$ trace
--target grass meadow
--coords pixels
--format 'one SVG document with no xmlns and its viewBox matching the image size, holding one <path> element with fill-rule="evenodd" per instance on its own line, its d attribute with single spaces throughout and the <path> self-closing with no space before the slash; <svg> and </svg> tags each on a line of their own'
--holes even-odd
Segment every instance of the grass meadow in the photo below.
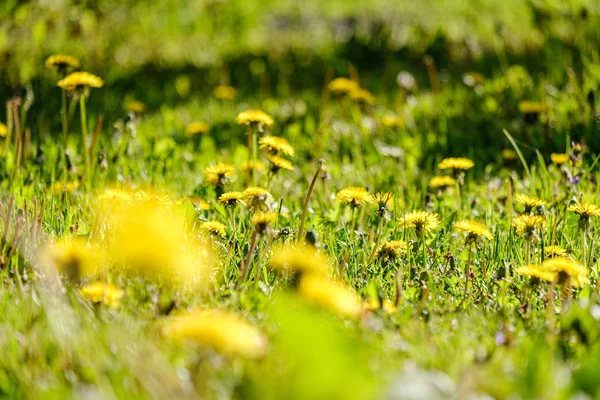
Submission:
<svg viewBox="0 0 600 400">
<path fill-rule="evenodd" d="M 220 1 L 4 0 L 0 10 L 0 398 L 179 399 L 589 399 L 600 398 L 600 297 L 599 293 L 600 165 L 600 7 L 595 0 L 371 1 Z"/>
</svg>

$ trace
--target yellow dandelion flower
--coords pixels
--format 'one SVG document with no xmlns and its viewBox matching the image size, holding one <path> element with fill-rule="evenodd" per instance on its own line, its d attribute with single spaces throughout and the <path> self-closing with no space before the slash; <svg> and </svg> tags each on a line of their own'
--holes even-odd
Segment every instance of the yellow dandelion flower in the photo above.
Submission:
<svg viewBox="0 0 600 400">
<path fill-rule="evenodd" d="M 517 159 L 518 157 L 518 155 L 514 150 L 510 149 L 503 149 L 501 153 L 502 158 L 506 161 L 513 161 Z"/>
<path fill-rule="evenodd" d="M 191 230 L 191 224 L 184 208 L 168 203 L 157 207 L 158 201 L 137 201 L 122 204 L 118 207 L 110 207 L 104 220 L 106 227 L 100 236 L 105 238 L 105 243 L 119 273 L 153 279 L 164 284 L 182 285 L 199 288 L 207 284 L 207 279 L 211 266 L 211 259 L 208 247 Z M 160 195 L 152 197 L 160 200 Z"/>
<path fill-rule="evenodd" d="M 534 278 L 550 282 L 555 281 L 557 273 L 555 271 L 551 271 L 543 268 L 538 265 L 528 264 L 517 268 L 516 272 L 520 275 L 528 276 Z"/>
<path fill-rule="evenodd" d="M 239 204 L 244 204 L 244 194 L 241 192 L 233 191 L 235 192 L 228 192 L 224 193 L 220 196 L 218 200 L 219 204 L 221 204 L 228 207 L 234 207 L 238 205 Z"/>
<path fill-rule="evenodd" d="M 369 311 L 373 312 L 375 311 L 382 310 L 387 315 L 395 314 L 398 310 L 397 306 L 394 303 L 387 299 L 384 299 L 382 303 L 379 299 L 371 299 L 363 304 L 361 308 L 365 311 Z"/>
<path fill-rule="evenodd" d="M 104 84 L 104 81 L 99 77 L 90 73 L 86 72 L 73 72 L 57 83 L 57 87 L 58 86 L 66 90 L 71 91 L 85 87 L 101 88 Z"/>
<path fill-rule="evenodd" d="M 593 204 L 579 202 L 569 206 L 568 211 L 574 212 L 580 216 L 580 219 L 585 220 L 589 219 L 591 217 L 595 217 L 600 216 L 600 207 Z"/>
<path fill-rule="evenodd" d="M 202 134 L 207 133 L 210 129 L 210 125 L 207 123 L 203 121 L 196 121 L 187 125 L 185 131 L 186 136 L 189 138 Z"/>
<path fill-rule="evenodd" d="M 114 308 L 118 307 L 124 293 L 114 285 L 97 281 L 80 289 L 80 294 L 85 298 L 95 303 L 103 303 L 108 306 Z"/>
<path fill-rule="evenodd" d="M 214 186 L 222 186 L 226 184 L 235 173 L 235 165 L 222 163 L 220 163 L 209 167 L 204 170 L 205 175 L 208 183 Z"/>
<path fill-rule="evenodd" d="M 225 238 L 226 234 L 225 225 L 217 221 L 207 221 L 202 224 L 200 228 L 202 231 L 218 237 Z"/>
<path fill-rule="evenodd" d="M 215 87 L 213 91 L 213 96 L 218 99 L 225 100 L 232 100 L 236 97 L 237 93 L 237 90 L 231 86 L 224 85 L 220 85 L 216 87 Z"/>
<path fill-rule="evenodd" d="M 358 83 L 354 81 L 344 77 L 340 77 L 331 81 L 328 86 L 329 90 L 333 93 L 337 95 L 342 95 L 347 94 L 353 90 L 359 88 Z"/>
<path fill-rule="evenodd" d="M 366 189 L 359 187 L 348 187 L 339 191 L 336 196 L 336 201 L 339 203 L 343 203 L 353 208 L 357 207 L 364 203 L 372 203 L 373 200 L 372 197 Z"/>
<path fill-rule="evenodd" d="M 492 240 L 493 236 L 490 230 L 484 225 L 476 221 L 468 220 L 464 220 L 455 224 L 455 228 L 464 232 L 468 233 L 468 240 L 475 240 L 479 237 L 483 237 Z"/>
<path fill-rule="evenodd" d="M 136 100 L 132 100 L 126 104 L 126 110 L 130 112 L 132 112 L 136 114 L 141 114 L 145 111 L 146 107 L 144 103 L 140 101 Z"/>
<path fill-rule="evenodd" d="M 264 172 L 266 168 L 263 162 L 259 160 L 256 160 L 256 164 L 253 160 L 246 160 L 242 165 L 240 169 L 246 174 L 251 171 L 260 172 Z"/>
<path fill-rule="evenodd" d="M 249 201 L 258 200 L 265 200 L 271 197 L 271 195 L 266 189 L 259 187 L 247 187 L 242 193 L 244 200 L 251 200 Z"/>
<path fill-rule="evenodd" d="M 380 246 L 376 253 L 376 258 L 380 259 L 386 263 L 393 260 L 397 259 L 400 255 L 406 253 L 408 246 L 405 241 L 397 240 L 387 240 Z"/>
<path fill-rule="evenodd" d="M 438 165 L 438 169 L 467 170 L 474 166 L 474 162 L 467 158 L 458 158 L 452 157 L 450 158 L 446 158 L 441 161 Z"/>
<path fill-rule="evenodd" d="M 572 283 L 577 287 L 583 286 L 589 282 L 588 278 L 589 272 L 587 268 L 579 264 L 570 258 L 560 257 L 556 257 L 545 260 L 542 264 L 541 267 L 546 270 L 554 272 L 558 274 L 558 282 L 563 283 L 569 276 L 572 280 Z"/>
<path fill-rule="evenodd" d="M 389 218 L 388 208 L 392 205 L 391 203 L 393 198 L 393 194 L 388 192 L 389 193 L 377 193 L 370 198 L 370 203 L 375 204 L 377 208 L 376 215 L 381 218 Z"/>
<path fill-rule="evenodd" d="M 134 199 L 131 193 L 123 190 L 117 189 L 106 189 L 103 193 L 98 196 L 99 202 L 104 205 L 123 204 L 127 204 L 132 203 Z"/>
<path fill-rule="evenodd" d="M 546 257 L 550 258 L 557 257 L 568 257 L 569 254 L 568 251 L 559 246 L 546 246 L 544 249 L 544 253 Z"/>
<path fill-rule="evenodd" d="M 164 194 L 159 194 L 142 190 L 137 190 L 133 195 L 133 199 L 140 203 L 144 203 L 143 206 L 162 207 L 166 207 L 170 206 L 174 203 L 170 195 Z"/>
<path fill-rule="evenodd" d="M 371 105 L 375 104 L 376 100 L 374 95 L 367 90 L 358 87 L 353 89 L 349 93 L 349 97 L 354 101 L 360 104 L 366 104 Z"/>
<path fill-rule="evenodd" d="M 550 157 L 551 157 L 552 162 L 558 165 L 560 165 L 564 164 L 568 162 L 570 158 L 568 154 L 562 153 L 552 153 Z"/>
<path fill-rule="evenodd" d="M 435 176 L 430 179 L 428 186 L 433 189 L 443 189 L 448 187 L 453 186 L 456 184 L 456 179 L 453 178 L 449 176 Z"/>
<path fill-rule="evenodd" d="M 260 233 L 264 232 L 270 224 L 277 220 L 278 216 L 277 212 L 256 212 L 251 219 L 251 223 L 254 225 L 256 230 Z"/>
<path fill-rule="evenodd" d="M 322 254 L 313 246 L 283 246 L 275 250 L 269 264 L 275 271 L 282 272 L 294 272 L 321 275 L 327 275 L 330 269 L 330 264 L 328 258 Z"/>
<path fill-rule="evenodd" d="M 80 61 L 74 57 L 64 54 L 58 54 L 48 57 L 45 61 L 45 67 L 49 69 L 56 68 L 61 69 L 65 69 L 69 67 L 76 69 L 80 67 L 81 65 Z"/>
<path fill-rule="evenodd" d="M 266 337 L 258 328 L 249 323 L 240 316 L 229 312 L 214 310 L 198 310 L 171 319 L 164 325 L 162 332 L 168 339 L 193 341 L 203 346 L 215 350 L 221 353 L 252 358 L 258 358 L 265 354 L 267 345 Z"/>
<path fill-rule="evenodd" d="M 427 233 L 435 229 L 439 226 L 439 217 L 435 214 L 430 213 L 426 211 L 413 211 L 398 219 L 398 223 L 401 228 L 405 227 L 414 229 L 419 235 L 423 233 Z"/>
<path fill-rule="evenodd" d="M 269 127 L 269 126 L 273 125 L 274 121 L 271 116 L 261 110 L 251 109 L 242 112 L 238 114 L 237 119 L 237 123 L 241 125 L 252 125 L 265 126 Z"/>
<path fill-rule="evenodd" d="M 360 314 L 361 310 L 361 304 L 358 297 L 349 288 L 342 284 L 320 276 L 308 274 L 301 277 L 298 289 L 300 296 L 306 300 L 331 312 L 344 316 L 354 318 Z"/>
<path fill-rule="evenodd" d="M 281 169 L 290 170 L 294 170 L 294 167 L 292 162 L 284 158 L 277 155 L 267 154 L 265 156 L 269 162 L 270 163 L 270 167 L 273 172 L 276 172 Z"/>
<path fill-rule="evenodd" d="M 394 114 L 388 113 L 383 116 L 382 121 L 383 125 L 386 127 L 390 128 L 394 128 L 403 127 L 405 124 L 404 118 L 400 116 L 398 116 Z"/>
<path fill-rule="evenodd" d="M 6 137 L 8 133 L 8 129 L 6 125 L 4 123 L 0 122 L 0 137 Z"/>
<path fill-rule="evenodd" d="M 88 244 L 87 240 L 80 238 L 64 238 L 54 242 L 50 242 L 45 244 L 40 247 L 37 254 L 43 266 L 54 269 L 63 275 L 76 282 L 83 277 L 88 277 L 98 273 L 103 264 L 104 257 L 102 251 L 95 246 Z"/>
<path fill-rule="evenodd" d="M 512 224 L 516 229 L 518 233 L 527 236 L 531 236 L 535 234 L 537 229 L 541 229 L 545 226 L 545 221 L 543 217 L 538 215 L 533 215 L 521 214 L 513 219 Z"/>
<path fill-rule="evenodd" d="M 547 203 L 545 201 L 533 196 L 530 196 L 523 194 L 520 193 L 515 196 L 515 200 L 519 203 L 523 205 L 525 208 L 525 213 L 529 213 L 533 208 L 543 206 Z"/>
<path fill-rule="evenodd" d="M 291 145 L 286 139 L 274 136 L 268 136 L 260 137 L 259 142 L 259 149 L 265 149 L 269 152 L 277 155 L 280 153 L 289 156 L 293 157 L 295 154 L 295 150 Z"/>
<path fill-rule="evenodd" d="M 211 207 L 209 203 L 201 197 L 200 196 L 197 196 L 193 197 L 188 197 L 188 200 L 199 210 L 205 211 L 210 209 Z"/>
<path fill-rule="evenodd" d="M 542 103 L 534 101 L 526 100 L 519 102 L 519 111 L 524 114 L 539 114 L 543 113 L 547 110 L 547 106 Z"/>
</svg>

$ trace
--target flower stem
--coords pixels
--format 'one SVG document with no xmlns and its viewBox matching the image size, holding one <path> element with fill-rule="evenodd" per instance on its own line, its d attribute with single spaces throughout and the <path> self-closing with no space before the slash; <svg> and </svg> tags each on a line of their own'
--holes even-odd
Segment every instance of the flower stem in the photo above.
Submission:
<svg viewBox="0 0 600 400">
<path fill-rule="evenodd" d="M 61 89 L 62 93 L 62 126 L 63 130 L 64 150 L 64 164 L 65 182 L 67 179 L 67 160 L 68 138 L 68 127 L 67 104 L 67 97 L 65 89 Z"/>
<path fill-rule="evenodd" d="M 468 258 L 465 270 L 465 278 L 464 297 L 466 301 L 468 294 L 468 292 L 469 281 L 471 262 L 471 258 L 472 242 L 470 242 L 468 246 Z"/>
<path fill-rule="evenodd" d="M 87 138 L 88 134 L 87 125 L 86 106 L 85 101 L 85 96 L 82 94 L 79 99 L 80 107 L 80 111 L 82 134 L 82 151 L 85 159 L 86 169 L 86 173 L 88 182 L 91 182 L 91 178 L 90 173 L 91 170 L 89 154 L 87 148 Z"/>
<path fill-rule="evenodd" d="M 298 231 L 296 241 L 299 242 L 302 240 L 309 201 L 313 191 L 315 185 L 320 173 L 322 172 L 326 165 L 326 161 L 323 157 L 317 162 L 318 168 L 310 184 L 304 201 L 299 228 Z"/>
<path fill-rule="evenodd" d="M 248 253 L 240 272 L 240 284 L 246 281 L 250 267 L 250 264 L 252 260 L 253 253 L 255 249 L 258 237 L 258 232 L 259 231 L 255 230 L 251 239 L 250 245 L 248 251 Z"/>
<path fill-rule="evenodd" d="M 251 127 L 249 125 L 247 132 L 247 136 L 248 158 L 248 164 L 249 164 L 246 186 L 249 186 L 252 181 L 253 183 L 254 175 L 254 170 L 256 166 L 252 164 L 253 162 L 253 131 Z"/>
</svg>

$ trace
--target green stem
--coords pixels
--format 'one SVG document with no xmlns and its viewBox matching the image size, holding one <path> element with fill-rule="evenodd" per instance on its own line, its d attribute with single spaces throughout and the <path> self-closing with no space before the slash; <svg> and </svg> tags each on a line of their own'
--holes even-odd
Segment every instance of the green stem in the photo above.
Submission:
<svg viewBox="0 0 600 400">
<path fill-rule="evenodd" d="M 466 301 L 468 295 L 469 281 L 470 276 L 471 258 L 472 242 L 470 242 L 468 246 L 468 258 L 465 270 L 465 281 L 464 294 L 464 298 Z"/>
<path fill-rule="evenodd" d="M 67 95 L 65 90 L 61 88 L 62 92 L 62 127 L 63 131 L 64 151 L 64 166 L 65 182 L 67 179 L 67 167 L 68 169 L 67 160 L 68 136 L 68 127 L 67 104 Z"/>
<path fill-rule="evenodd" d="M 310 184 L 304 201 L 302 213 L 299 227 L 296 240 L 298 242 L 302 240 L 307 211 L 310 198 L 319 175 L 324 168 L 326 163 L 325 159 L 321 158 L 318 162 L 318 169 L 315 174 Z"/>
<path fill-rule="evenodd" d="M 82 151 L 84 155 L 86 167 L 86 173 L 88 182 L 91 182 L 91 177 L 90 175 L 91 171 L 91 167 L 89 154 L 87 148 L 87 139 L 88 135 L 87 124 L 87 119 L 86 110 L 85 97 L 82 93 L 79 100 L 80 104 L 80 111 L 82 134 Z"/>
</svg>

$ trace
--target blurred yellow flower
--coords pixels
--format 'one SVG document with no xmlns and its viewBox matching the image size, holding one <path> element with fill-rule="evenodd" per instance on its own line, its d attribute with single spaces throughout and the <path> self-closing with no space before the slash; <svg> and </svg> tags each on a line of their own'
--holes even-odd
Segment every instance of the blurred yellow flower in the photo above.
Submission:
<svg viewBox="0 0 600 400">
<path fill-rule="evenodd" d="M 360 104 L 366 104 L 371 105 L 375 104 L 376 100 L 374 95 L 367 90 L 357 87 L 355 88 L 350 90 L 349 97 L 354 101 Z"/>
<path fill-rule="evenodd" d="M 61 69 L 65 69 L 69 67 L 76 69 L 80 67 L 81 64 L 79 60 L 69 55 L 63 54 L 58 54 L 48 57 L 45 61 L 45 67 L 50 69 L 54 67 Z"/>
<path fill-rule="evenodd" d="M 184 209 L 171 203 L 165 203 L 136 200 L 130 203 L 122 203 L 117 207 L 113 207 L 107 210 L 103 225 L 104 231 L 99 236 L 104 238 L 103 243 L 115 261 L 116 271 L 145 277 L 164 284 L 187 285 L 197 288 L 207 284 L 212 261 L 209 249 L 191 230 L 193 224 L 187 220 Z M 158 199 L 164 196 L 153 196 Z"/>
<path fill-rule="evenodd" d="M 282 272 L 296 272 L 306 274 L 327 275 L 330 269 L 328 257 L 322 254 L 313 246 L 282 246 L 275 250 L 269 264 L 275 271 Z"/>
<path fill-rule="evenodd" d="M 203 121 L 196 121 L 187 125 L 186 128 L 185 133 L 188 138 L 194 137 L 194 136 L 206 133 L 210 130 L 210 125 L 207 123 Z"/>
<path fill-rule="evenodd" d="M 144 103 L 140 101 L 136 100 L 131 100 L 133 101 L 129 101 L 126 105 L 126 110 L 130 112 L 132 112 L 136 114 L 141 114 L 145 111 L 146 107 Z"/>
<path fill-rule="evenodd" d="M 484 225 L 476 221 L 468 220 L 464 220 L 455 224 L 455 228 L 468 234 L 467 240 L 475 240 L 479 237 L 483 237 L 489 240 L 493 240 L 493 236 L 490 230 Z"/>
<path fill-rule="evenodd" d="M 336 202 L 341 203 L 348 205 L 353 208 L 357 207 L 364 203 L 372 203 L 373 199 L 370 193 L 366 189 L 359 187 L 348 187 L 339 191 L 336 196 Z"/>
<path fill-rule="evenodd" d="M 403 127 L 405 124 L 404 118 L 402 116 L 398 116 L 394 114 L 388 113 L 383 116 L 382 121 L 382 122 L 385 127 L 392 128 Z"/>
<path fill-rule="evenodd" d="M 256 230 L 260 233 L 264 232 L 270 224 L 277 220 L 278 216 L 277 212 L 256 212 L 251 219 L 252 226 L 253 224 Z"/>
<path fill-rule="evenodd" d="M 456 184 L 456 180 L 453 178 L 449 176 L 435 176 L 430 179 L 428 186 L 433 189 L 443 189 L 447 187 L 452 186 Z"/>
<path fill-rule="evenodd" d="M 276 155 L 280 153 L 289 156 L 295 156 L 295 151 L 293 147 L 286 139 L 274 136 L 269 136 L 260 137 L 259 142 L 259 149 L 266 149 L 267 151 Z"/>
<path fill-rule="evenodd" d="M 106 189 L 103 193 L 98 196 L 98 200 L 101 204 L 106 205 L 120 204 L 127 203 L 131 203 L 134 199 L 130 192 L 118 189 Z"/>
<path fill-rule="evenodd" d="M 70 182 L 56 182 L 53 187 L 53 190 L 55 194 L 59 194 L 65 192 L 71 192 L 78 189 L 80 185 L 79 181 L 72 181 Z"/>
<path fill-rule="evenodd" d="M 570 158 L 568 154 L 562 153 L 552 153 L 550 157 L 551 157 L 552 162 L 558 165 L 564 164 L 568 162 Z"/>
<path fill-rule="evenodd" d="M 197 196 L 193 197 L 188 197 L 188 199 L 197 209 L 205 211 L 210 209 L 211 207 L 209 203 L 201 197 L 200 196 Z"/>
<path fill-rule="evenodd" d="M 213 96 L 218 99 L 225 100 L 232 100 L 236 97 L 237 93 L 236 89 L 230 86 L 224 85 L 220 85 L 216 87 L 215 87 L 213 91 Z"/>
<path fill-rule="evenodd" d="M 354 81 L 344 77 L 340 77 L 331 81 L 328 86 L 329 90 L 336 95 L 340 95 L 347 94 L 353 90 L 359 88 L 358 83 Z"/>
<path fill-rule="evenodd" d="M 264 164 L 260 160 L 256 160 L 256 164 L 253 160 L 246 160 L 242 165 L 240 169 L 243 172 L 247 175 L 247 173 L 253 170 L 253 171 L 258 172 L 264 172 L 266 168 Z"/>
<path fill-rule="evenodd" d="M 99 281 L 93 283 L 84 287 L 80 290 L 80 294 L 85 298 L 95 303 L 103 303 L 108 306 L 113 308 L 118 307 L 123 296 L 123 292 L 115 286 L 111 284 L 107 284 Z"/>
<path fill-rule="evenodd" d="M 510 149 L 503 149 L 501 154 L 503 159 L 506 161 L 513 161 L 517 159 L 518 157 L 518 155 L 514 150 Z"/>
<path fill-rule="evenodd" d="M 438 169 L 467 170 L 474 166 L 474 162 L 467 158 L 456 158 L 452 157 L 450 158 L 446 158 L 441 161 L 438 165 Z"/>
<path fill-rule="evenodd" d="M 43 266 L 47 268 L 53 268 L 60 274 L 74 281 L 78 281 L 83 277 L 89 277 L 99 273 L 101 269 L 105 267 L 106 260 L 102 251 L 96 246 L 89 244 L 87 240 L 82 238 L 72 238 L 66 237 L 53 242 L 49 242 L 42 245 L 37 252 L 38 258 Z"/>
<path fill-rule="evenodd" d="M 320 276 L 308 274 L 301 277 L 298 289 L 300 296 L 311 303 L 318 305 L 331 312 L 344 316 L 353 318 L 358 317 L 361 311 L 361 304 L 358 297 L 349 288 L 342 284 Z"/>
<path fill-rule="evenodd" d="M 6 125 L 4 123 L 0 122 L 0 137 L 6 137 L 6 136 L 8 133 L 8 129 Z"/>
<path fill-rule="evenodd" d="M 292 162 L 284 158 L 277 155 L 269 154 L 265 155 L 270 164 L 270 167 L 272 172 L 276 172 L 281 169 L 290 170 L 294 171 L 294 167 Z"/>
<path fill-rule="evenodd" d="M 252 325 L 236 314 L 228 312 L 215 310 L 199 310 L 175 317 L 168 321 L 163 327 L 162 332 L 167 338 L 177 340 L 190 340 L 221 353 L 252 358 L 258 358 L 265 354 L 268 342 L 265 336 L 259 329 Z"/>
<path fill-rule="evenodd" d="M 237 119 L 237 123 L 241 125 L 248 125 L 269 126 L 273 125 L 274 121 L 271 116 L 260 110 L 251 109 L 242 112 L 238 114 Z"/>
<path fill-rule="evenodd" d="M 73 72 L 57 83 L 57 86 L 70 91 L 84 87 L 100 88 L 104 85 L 104 81 L 99 77 L 90 73 L 86 72 Z"/>
<path fill-rule="evenodd" d="M 558 283 L 563 283 L 567 278 L 571 278 L 574 286 L 581 287 L 590 282 L 588 277 L 589 273 L 588 269 L 569 258 L 561 257 L 555 257 L 546 260 L 540 265 L 545 270 L 554 272 L 558 274 Z"/>
<path fill-rule="evenodd" d="M 546 105 L 542 103 L 534 101 L 526 100 L 524 100 L 518 103 L 519 111 L 524 114 L 540 114 L 546 111 L 547 109 Z"/>
<path fill-rule="evenodd" d="M 528 264 L 517 268 L 516 272 L 521 275 L 527 276 L 539 279 L 550 282 L 555 281 L 557 273 L 553 271 L 548 270 L 538 265 Z"/>
</svg>

